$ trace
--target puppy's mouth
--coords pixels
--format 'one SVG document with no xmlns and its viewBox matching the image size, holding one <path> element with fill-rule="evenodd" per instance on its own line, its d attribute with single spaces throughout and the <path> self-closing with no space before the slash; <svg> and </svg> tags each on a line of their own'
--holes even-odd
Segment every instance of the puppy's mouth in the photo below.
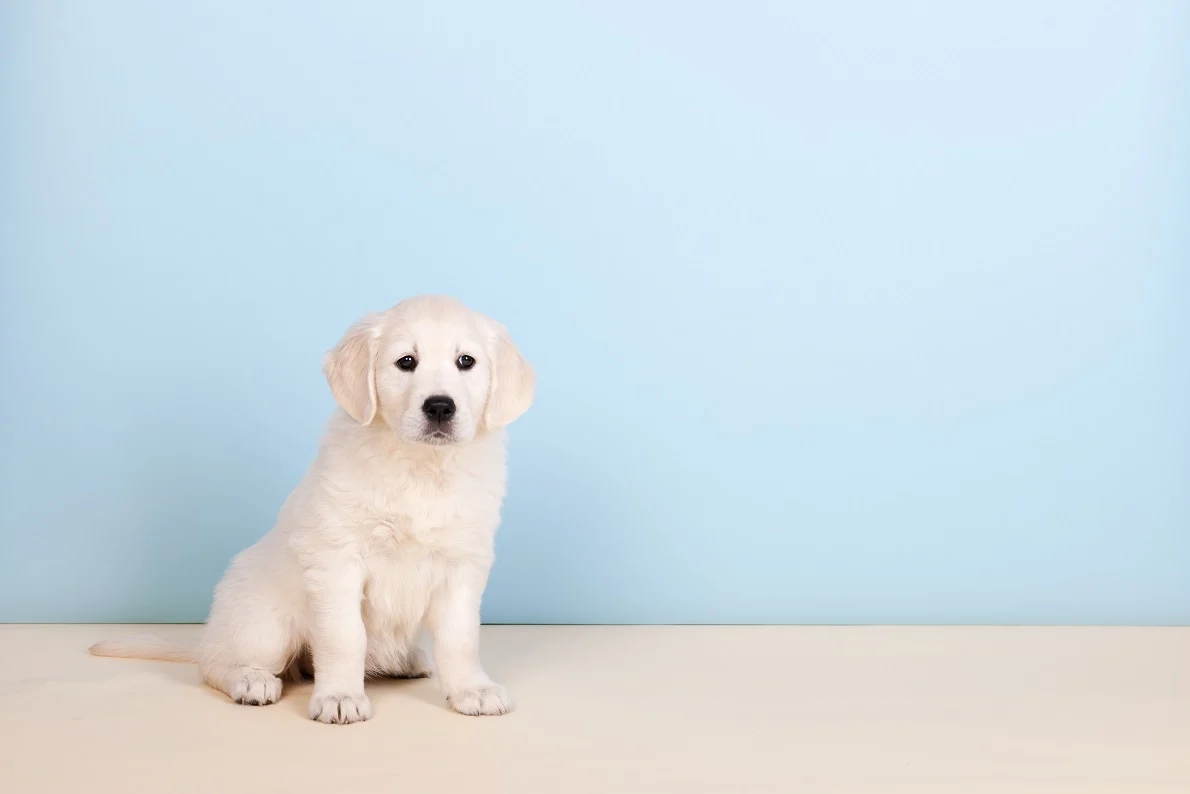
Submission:
<svg viewBox="0 0 1190 794">
<path fill-rule="evenodd" d="M 455 440 L 453 434 L 446 430 L 441 428 L 432 428 L 423 432 L 421 439 L 423 442 L 431 445 L 443 445 L 451 443 Z"/>
</svg>

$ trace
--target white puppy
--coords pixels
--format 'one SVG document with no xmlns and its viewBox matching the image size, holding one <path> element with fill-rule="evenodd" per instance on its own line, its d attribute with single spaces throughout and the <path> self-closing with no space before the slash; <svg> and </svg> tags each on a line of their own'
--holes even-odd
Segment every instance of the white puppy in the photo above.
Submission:
<svg viewBox="0 0 1190 794">
<path fill-rule="evenodd" d="M 501 325 L 448 298 L 424 295 L 360 320 L 325 358 L 324 372 L 341 410 L 332 418 L 312 467 L 285 503 L 273 531 L 236 557 L 217 588 L 206 629 L 196 649 L 182 648 L 151 639 L 102 642 L 90 649 L 95 655 L 197 661 L 205 681 L 240 703 L 264 705 L 278 701 L 284 676 L 314 673 L 310 718 L 328 723 L 350 723 L 368 719 L 373 712 L 363 684 L 366 676 L 424 677 L 431 673 L 417 643 L 423 626 L 431 631 L 438 677 L 451 707 L 467 715 L 505 714 L 512 706 L 508 694 L 482 670 L 478 652 L 481 595 L 485 589 L 506 482 L 504 428 L 530 407 L 535 377 Z"/>
</svg>

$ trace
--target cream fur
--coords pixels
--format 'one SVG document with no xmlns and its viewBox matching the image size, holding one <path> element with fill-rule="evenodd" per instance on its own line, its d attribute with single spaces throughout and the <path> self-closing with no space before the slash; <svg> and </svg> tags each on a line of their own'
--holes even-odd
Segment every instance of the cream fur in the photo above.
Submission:
<svg viewBox="0 0 1190 794">
<path fill-rule="evenodd" d="M 312 467 L 284 504 L 272 532 L 236 557 L 217 588 L 207 626 L 197 647 L 189 650 L 151 638 L 101 642 L 90 650 L 97 655 L 197 662 L 206 681 L 238 702 L 264 705 L 280 698 L 283 677 L 314 672 L 314 690 L 309 706 L 310 717 L 329 724 L 367 720 L 373 712 L 363 684 L 366 676 L 424 677 L 431 671 L 417 644 L 423 627 L 431 632 L 438 679 L 451 707 L 465 714 L 503 714 L 513 707 L 506 691 L 487 676 L 479 661 L 480 602 L 487 580 L 506 482 L 504 429 L 532 403 L 535 377 L 502 326 L 448 298 L 424 295 L 360 320 L 325 358 L 324 371 L 341 410 L 331 419 Z M 450 395 L 457 405 L 448 438 L 436 437 L 420 406 L 431 395 Z M 414 372 L 401 371 L 394 363 L 407 354 L 418 359 Z M 464 371 L 455 364 L 462 353 L 475 357 L 474 368 Z"/>
</svg>

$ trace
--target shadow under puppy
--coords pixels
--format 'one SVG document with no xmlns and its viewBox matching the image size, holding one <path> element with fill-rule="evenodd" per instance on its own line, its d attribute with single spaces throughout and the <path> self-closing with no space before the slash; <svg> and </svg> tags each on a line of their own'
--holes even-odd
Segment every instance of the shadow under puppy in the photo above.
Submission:
<svg viewBox="0 0 1190 794">
<path fill-rule="evenodd" d="M 431 672 L 417 642 L 424 626 L 432 634 L 437 676 L 451 708 L 468 715 L 501 715 L 513 707 L 507 692 L 486 675 L 479 660 L 480 603 L 493 559 L 493 543 L 506 486 L 504 428 L 527 410 L 534 399 L 535 376 L 501 325 L 446 296 L 423 296 L 404 301 L 385 312 L 368 315 L 350 328 L 324 361 L 324 372 L 340 409 L 330 421 L 313 464 L 283 506 L 273 530 L 236 557 L 216 589 L 209 619 L 197 647 L 187 648 L 152 638 L 100 642 L 90 649 L 94 655 L 196 662 L 206 682 L 242 704 L 266 705 L 279 700 L 283 677 L 313 672 L 314 688 L 309 707 L 311 719 L 342 725 L 371 718 L 372 708 L 364 688 L 365 676 L 425 677 Z"/>
</svg>

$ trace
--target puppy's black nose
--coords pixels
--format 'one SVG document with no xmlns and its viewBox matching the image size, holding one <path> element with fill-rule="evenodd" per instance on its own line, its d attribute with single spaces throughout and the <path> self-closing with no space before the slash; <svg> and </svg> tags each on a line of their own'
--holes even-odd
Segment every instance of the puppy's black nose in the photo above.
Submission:
<svg viewBox="0 0 1190 794">
<path fill-rule="evenodd" d="M 435 395 L 426 399 L 423 404 L 422 409 L 428 418 L 435 422 L 441 423 L 447 421 L 455 414 L 456 408 L 455 402 L 451 397 L 443 395 Z"/>
</svg>

